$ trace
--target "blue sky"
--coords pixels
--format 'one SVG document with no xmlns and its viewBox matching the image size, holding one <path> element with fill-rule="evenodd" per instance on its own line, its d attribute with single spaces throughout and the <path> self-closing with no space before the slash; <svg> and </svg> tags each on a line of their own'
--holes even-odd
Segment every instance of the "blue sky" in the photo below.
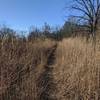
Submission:
<svg viewBox="0 0 100 100">
<path fill-rule="evenodd" d="M 0 0 L 0 24 L 5 24 L 14 29 L 21 30 L 27 30 L 30 26 L 35 25 L 33 26 L 41 27 L 44 23 L 45 22 L 46 22 L 52 26 L 61 25 L 64 23 L 65 15 L 66 15 L 64 9 L 64 7 L 67 5 L 65 4 L 71 0 Z"/>
</svg>

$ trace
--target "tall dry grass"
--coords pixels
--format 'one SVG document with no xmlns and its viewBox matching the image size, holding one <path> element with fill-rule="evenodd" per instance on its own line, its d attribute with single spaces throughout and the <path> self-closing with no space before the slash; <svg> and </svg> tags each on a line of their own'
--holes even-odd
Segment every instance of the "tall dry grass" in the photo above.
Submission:
<svg viewBox="0 0 100 100">
<path fill-rule="evenodd" d="M 43 72 L 44 68 L 43 68 L 46 62 L 48 54 L 47 52 L 49 48 L 51 48 L 54 44 L 54 42 L 50 40 L 44 40 L 38 39 L 34 41 L 28 41 L 27 39 L 25 40 L 18 38 L 10 38 L 12 39 L 6 38 L 4 38 L 0 40 L 0 100 L 37 100 L 38 95 L 37 95 L 39 90 L 37 84 L 36 84 L 38 80 L 37 80 L 41 73 Z"/>
<path fill-rule="evenodd" d="M 58 90 L 56 94 L 57 100 L 100 100 L 100 44 L 98 41 L 94 52 L 94 46 L 93 48 L 92 42 L 85 43 L 87 42 L 83 39 L 79 38 L 71 38 L 69 39 L 65 39 L 61 42 L 59 42 L 57 50 L 56 58 L 56 62 L 55 63 L 53 72 L 55 81 L 56 85 L 57 83 L 57 88 Z"/>
<path fill-rule="evenodd" d="M 51 98 L 54 97 L 56 100 L 99 100 L 100 98 L 100 41 L 98 40 L 95 47 L 95 52 L 91 40 L 87 43 L 85 39 L 81 38 L 73 38 L 65 39 L 62 41 L 58 42 L 58 45 L 56 50 L 53 56 L 55 57 L 51 57 L 48 59 L 48 55 L 49 57 L 48 51 L 52 50 L 52 47 L 55 45 L 55 41 L 48 40 L 48 39 L 43 40 L 39 39 L 30 41 L 26 39 L 22 39 L 15 37 L 17 38 L 10 38 L 12 39 L 6 38 L 0 39 L 0 100 L 41 100 L 41 99 L 39 95 L 40 94 L 47 92 L 45 90 L 49 91 L 50 93 L 52 92 L 53 93 L 48 95 L 52 96 L 52 97 L 47 97 L 53 100 L 55 99 Z M 48 70 L 50 67 L 53 71 L 46 71 L 45 67 L 48 61 L 49 60 L 51 60 L 52 58 L 55 62 L 52 61 L 52 65 L 48 65 Z M 49 79 L 41 80 L 46 77 L 51 79 L 53 80 L 48 81 Z M 46 84 L 46 86 L 42 86 L 40 85 L 44 85 L 44 81 Z M 44 75 L 49 75 L 49 78 L 48 76 Z M 42 79 L 38 78 L 42 77 Z"/>
</svg>

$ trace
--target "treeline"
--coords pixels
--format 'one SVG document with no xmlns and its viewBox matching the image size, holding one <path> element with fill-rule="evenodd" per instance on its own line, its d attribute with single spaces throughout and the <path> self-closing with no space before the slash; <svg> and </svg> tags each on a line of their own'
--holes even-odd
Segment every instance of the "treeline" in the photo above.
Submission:
<svg viewBox="0 0 100 100">
<path fill-rule="evenodd" d="M 61 39 L 71 37 L 82 36 L 86 36 L 90 33 L 89 32 L 85 27 L 85 25 L 78 23 L 79 22 L 75 20 L 77 19 L 70 17 L 72 18 L 70 18 L 66 21 L 62 27 L 51 27 L 49 24 L 45 23 L 42 29 L 40 29 L 36 27 L 32 27 L 27 34 L 29 35 L 25 36 L 26 33 L 24 32 L 18 32 L 8 27 L 4 27 L 0 28 L 0 39 L 1 39 L 5 38 L 10 40 L 12 38 L 22 39 L 25 40 L 30 40 L 28 41 L 39 39 L 43 39 L 43 40 L 48 38 L 50 39 L 59 40 L 63 40 Z"/>
<path fill-rule="evenodd" d="M 26 37 L 24 36 L 26 34 L 24 33 L 23 32 L 24 35 L 21 35 L 22 33 L 18 32 L 15 31 L 7 27 L 0 28 L 0 38 L 12 38 L 10 37 L 22 39 L 27 39 L 31 41 L 32 40 L 36 40 L 38 38 L 44 39 L 48 38 L 58 40 L 62 40 L 64 38 L 80 36 L 86 36 L 86 37 L 88 41 L 89 37 L 92 37 L 94 42 L 96 42 L 96 37 L 99 30 L 100 24 L 99 25 L 100 21 L 100 0 L 73 0 L 73 2 L 72 6 L 69 7 L 75 12 L 78 11 L 78 14 L 69 16 L 69 18 L 67 18 L 67 21 L 65 21 L 64 25 L 60 27 L 51 27 L 49 24 L 45 23 L 43 27 L 41 28 L 43 29 L 36 28 L 38 27 L 30 28 L 32 29 L 28 32 L 28 36 Z"/>
</svg>

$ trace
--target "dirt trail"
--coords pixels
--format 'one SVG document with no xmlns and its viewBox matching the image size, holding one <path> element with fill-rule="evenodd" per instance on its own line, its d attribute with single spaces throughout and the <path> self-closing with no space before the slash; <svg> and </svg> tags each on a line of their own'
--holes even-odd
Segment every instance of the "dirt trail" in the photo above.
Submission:
<svg viewBox="0 0 100 100">
<path fill-rule="evenodd" d="M 44 66 L 45 70 L 44 71 L 40 76 L 38 80 L 38 83 L 37 83 L 39 90 L 38 96 L 38 100 L 56 100 L 55 94 L 57 89 L 56 88 L 56 84 L 54 82 L 52 73 L 53 69 L 53 65 L 55 61 L 55 54 L 57 46 L 57 44 L 55 45 L 50 49 L 48 51 L 49 54 L 46 65 Z"/>
</svg>

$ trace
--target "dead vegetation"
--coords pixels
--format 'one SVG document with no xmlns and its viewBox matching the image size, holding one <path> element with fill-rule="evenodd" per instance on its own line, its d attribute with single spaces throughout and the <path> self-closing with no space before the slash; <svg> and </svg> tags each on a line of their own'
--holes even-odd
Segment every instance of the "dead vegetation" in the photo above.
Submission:
<svg viewBox="0 0 100 100">
<path fill-rule="evenodd" d="M 100 43 L 98 38 L 98 40 L 95 47 L 95 51 L 91 40 L 87 43 L 85 39 L 81 38 L 73 38 L 63 39 L 63 41 L 56 42 L 52 40 L 52 41 L 48 39 L 43 40 L 39 39 L 32 41 L 15 38 L 11 40 L 7 39 L 1 39 L 0 42 L 0 68 L 1 66 L 0 73 L 0 96 L 1 100 L 99 100 L 100 98 Z"/>
<path fill-rule="evenodd" d="M 38 87 L 36 87 L 36 82 L 39 76 L 43 71 L 44 70 L 43 66 L 46 64 L 48 55 L 48 50 L 55 44 L 53 41 L 47 40 L 41 41 L 43 40 L 31 41 L 31 42 L 27 40 L 28 41 L 24 41 L 20 39 L 13 39 L 10 41 L 7 39 L 2 39 L 0 43 L 0 79 L 0 96 L 1 100 L 36 100 L 37 96 Z"/>
<path fill-rule="evenodd" d="M 93 46 L 91 42 L 87 43 L 83 39 L 79 38 L 68 38 L 70 39 L 65 39 L 61 42 L 59 42 L 58 48 L 57 50 L 56 63 L 54 66 L 54 77 L 56 84 L 57 82 L 57 87 L 58 91 L 57 92 L 57 96 L 58 100 L 99 100 L 100 98 L 100 46 L 98 42 L 96 48 L 96 49 L 94 52 Z"/>
</svg>

